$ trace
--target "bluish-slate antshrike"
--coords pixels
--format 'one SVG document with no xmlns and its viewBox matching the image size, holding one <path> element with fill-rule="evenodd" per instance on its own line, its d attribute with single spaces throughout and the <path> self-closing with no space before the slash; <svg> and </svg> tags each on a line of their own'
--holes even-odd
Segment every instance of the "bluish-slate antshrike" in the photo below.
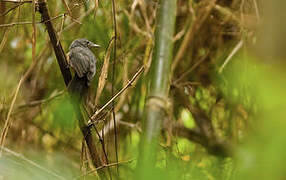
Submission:
<svg viewBox="0 0 286 180">
<path fill-rule="evenodd" d="M 96 59 L 93 53 L 93 52 L 89 49 L 94 47 L 96 48 L 100 47 L 100 46 L 91 42 L 86 39 L 77 39 L 72 42 L 72 43 L 69 48 L 68 59 L 70 67 L 75 71 L 75 74 L 69 85 L 68 89 L 72 94 L 72 95 L 77 97 L 79 101 L 80 100 L 84 97 L 88 89 L 90 83 L 94 77 L 96 72 Z"/>
</svg>

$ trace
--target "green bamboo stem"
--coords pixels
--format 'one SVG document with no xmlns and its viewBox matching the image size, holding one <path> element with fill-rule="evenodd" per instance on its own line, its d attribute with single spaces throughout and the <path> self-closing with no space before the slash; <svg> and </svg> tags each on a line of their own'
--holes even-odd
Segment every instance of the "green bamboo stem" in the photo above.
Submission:
<svg viewBox="0 0 286 180">
<path fill-rule="evenodd" d="M 149 86 L 149 92 L 147 96 L 144 112 L 143 131 L 140 144 L 140 154 L 139 159 L 138 168 L 143 170 L 147 167 L 152 168 L 150 165 L 155 165 L 156 151 L 157 141 L 158 135 L 160 131 L 162 122 L 166 115 L 170 85 L 171 71 L 172 52 L 173 46 L 173 37 L 175 24 L 176 14 L 176 0 L 160 0 L 157 12 L 157 21 L 155 35 L 155 46 L 152 61 L 150 73 Z"/>
</svg>

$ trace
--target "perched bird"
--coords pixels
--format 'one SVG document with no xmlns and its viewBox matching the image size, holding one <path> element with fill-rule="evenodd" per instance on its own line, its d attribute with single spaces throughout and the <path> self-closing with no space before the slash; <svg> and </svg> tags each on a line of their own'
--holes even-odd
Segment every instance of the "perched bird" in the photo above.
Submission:
<svg viewBox="0 0 286 180">
<path fill-rule="evenodd" d="M 75 72 L 75 74 L 70 83 L 68 89 L 73 95 L 74 96 L 76 95 L 79 101 L 86 93 L 90 83 L 94 77 L 96 72 L 96 59 L 93 53 L 93 52 L 89 49 L 94 47 L 96 48 L 100 47 L 100 46 L 91 42 L 86 39 L 77 39 L 72 42 L 72 43 L 69 48 L 68 58 L 68 62 L 70 66 Z"/>
</svg>

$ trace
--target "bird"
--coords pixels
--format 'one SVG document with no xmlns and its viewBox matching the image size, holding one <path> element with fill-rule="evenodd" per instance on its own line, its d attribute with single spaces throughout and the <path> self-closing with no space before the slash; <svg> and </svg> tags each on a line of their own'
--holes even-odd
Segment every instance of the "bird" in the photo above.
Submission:
<svg viewBox="0 0 286 180">
<path fill-rule="evenodd" d="M 68 57 L 68 63 L 71 68 L 75 71 L 74 76 L 71 81 L 68 87 L 68 89 L 72 95 L 72 96 L 76 97 L 77 101 L 80 101 L 86 94 L 90 84 L 94 77 L 96 73 L 96 60 L 95 56 L 91 50 L 91 48 L 99 48 L 100 46 L 86 39 L 82 38 L 78 39 L 77 39 L 72 42 L 69 48 Z"/>
</svg>

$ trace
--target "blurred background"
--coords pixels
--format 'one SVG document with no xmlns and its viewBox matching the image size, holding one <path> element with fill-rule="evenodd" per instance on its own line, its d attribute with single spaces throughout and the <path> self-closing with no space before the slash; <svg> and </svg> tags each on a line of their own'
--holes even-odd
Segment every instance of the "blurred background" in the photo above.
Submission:
<svg viewBox="0 0 286 180">
<path fill-rule="evenodd" d="M 285 75 L 286 42 L 285 35 L 286 30 L 285 13 L 286 2 L 281 0 L 264 1 L 260 0 L 177 0 L 175 32 L 172 40 L 173 44 L 171 69 L 170 78 L 170 88 L 166 113 L 159 136 L 155 167 L 156 173 L 150 175 L 147 170 L 145 178 L 156 179 L 197 179 L 201 180 L 226 179 L 285 179 L 286 144 L 285 121 L 286 90 Z M 33 1 L 0 0 L 0 146 L 0 179 L 93 179 L 98 177 L 92 164 L 72 107 L 45 25 L 41 22 L 41 14 L 33 9 Z M 93 136 L 102 159 L 108 157 L 108 164 L 114 164 L 102 168 L 109 169 L 109 179 L 133 179 L 137 177 L 136 167 L 140 148 L 139 143 L 143 129 L 142 124 L 146 96 L 148 95 L 150 74 L 153 58 L 158 7 L 162 1 L 156 0 L 115 0 L 117 31 L 115 78 L 112 82 L 114 60 L 113 49 L 114 26 L 112 8 L 112 1 L 71 0 L 47 1 L 52 23 L 66 54 L 71 41 L 78 38 L 85 38 L 101 46 L 99 50 L 92 50 L 98 59 L 96 76 L 91 84 L 87 106 L 90 115 L 105 104 L 112 96 L 112 83 L 116 93 L 127 84 L 142 65 L 146 70 L 115 101 L 114 109 L 117 125 L 117 149 L 115 147 L 111 108 L 107 109 L 96 125 L 100 134 L 104 135 L 104 146 L 94 131 Z M 115 157 L 118 153 L 118 163 Z"/>
</svg>

